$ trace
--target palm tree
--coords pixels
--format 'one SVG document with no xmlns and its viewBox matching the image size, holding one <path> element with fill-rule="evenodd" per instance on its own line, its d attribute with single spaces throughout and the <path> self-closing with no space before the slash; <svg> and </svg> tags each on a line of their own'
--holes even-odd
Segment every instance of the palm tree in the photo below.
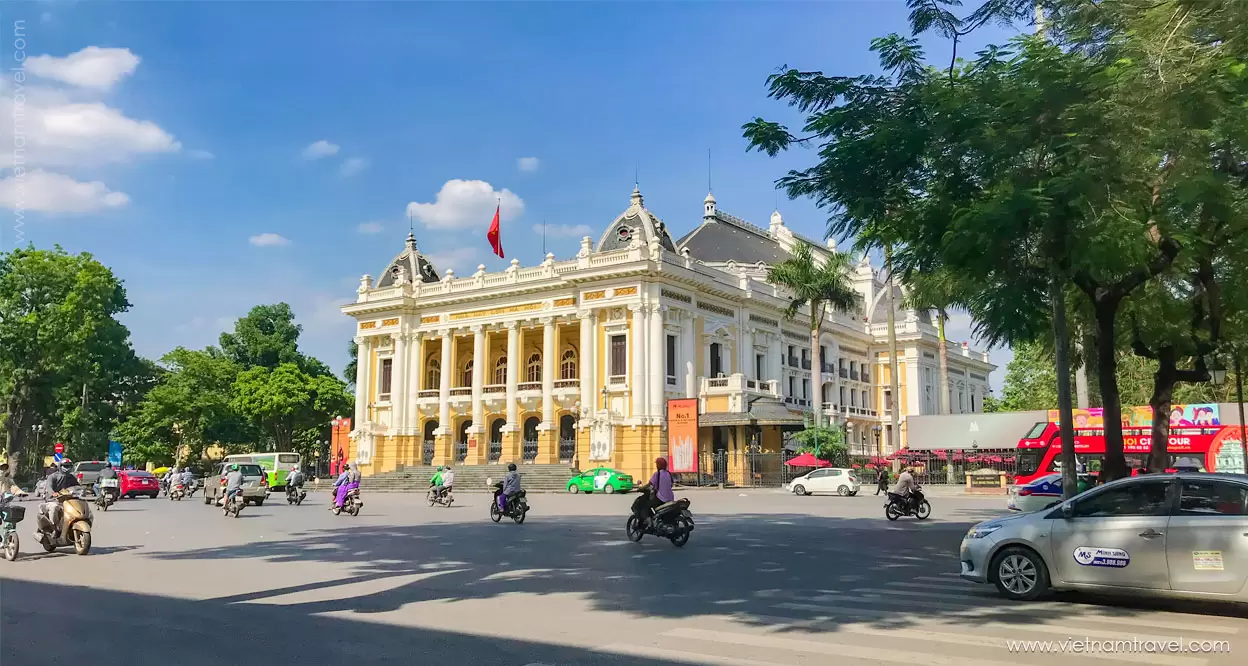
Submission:
<svg viewBox="0 0 1248 666">
<path fill-rule="evenodd" d="M 825 256 L 816 257 L 810 244 L 802 243 L 793 252 L 790 258 L 768 269 L 768 281 L 791 291 L 791 300 L 785 312 L 786 319 L 795 319 L 803 307 L 809 307 L 809 315 L 813 387 L 816 398 L 813 402 L 814 424 L 821 424 L 822 399 L 821 362 L 819 332 L 828 307 L 841 312 L 851 312 L 857 308 L 859 295 L 850 282 L 849 273 L 851 268 L 848 256 L 840 253 L 831 253 Z"/>
<path fill-rule="evenodd" d="M 945 325 L 949 316 L 949 310 L 956 306 L 954 280 L 943 268 L 930 271 L 911 271 L 906 273 L 903 281 L 907 286 L 906 307 L 918 311 L 935 311 L 937 315 L 937 330 L 939 345 L 940 384 L 939 395 L 939 408 L 941 414 L 949 414 L 951 410 L 950 397 L 949 368 Z"/>
</svg>

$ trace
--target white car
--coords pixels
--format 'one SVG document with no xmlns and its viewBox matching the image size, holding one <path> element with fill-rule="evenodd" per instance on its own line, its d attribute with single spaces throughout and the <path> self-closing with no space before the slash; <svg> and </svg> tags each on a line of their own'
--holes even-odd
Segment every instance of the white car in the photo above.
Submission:
<svg viewBox="0 0 1248 666">
<path fill-rule="evenodd" d="M 844 468 L 820 468 L 812 471 L 784 485 L 784 489 L 797 495 L 810 495 L 814 493 L 835 493 L 842 496 L 853 496 L 858 493 L 860 486 L 857 476 L 856 470 Z"/>
<path fill-rule="evenodd" d="M 1036 479 L 1026 484 L 1012 488 L 1007 496 L 1007 508 L 1012 511 L 1018 511 L 1026 513 L 1041 510 L 1055 504 L 1060 503 L 1062 499 L 1061 474 L 1051 474 Z"/>
</svg>

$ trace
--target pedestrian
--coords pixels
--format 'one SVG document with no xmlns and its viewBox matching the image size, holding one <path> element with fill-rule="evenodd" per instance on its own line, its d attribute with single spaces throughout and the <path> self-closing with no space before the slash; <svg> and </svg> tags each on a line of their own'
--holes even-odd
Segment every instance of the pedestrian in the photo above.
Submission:
<svg viewBox="0 0 1248 666">
<path fill-rule="evenodd" d="M 878 470 L 877 479 L 877 489 L 875 494 L 878 496 L 882 492 L 887 493 L 889 477 L 888 473 L 885 467 L 881 466 Z"/>
</svg>

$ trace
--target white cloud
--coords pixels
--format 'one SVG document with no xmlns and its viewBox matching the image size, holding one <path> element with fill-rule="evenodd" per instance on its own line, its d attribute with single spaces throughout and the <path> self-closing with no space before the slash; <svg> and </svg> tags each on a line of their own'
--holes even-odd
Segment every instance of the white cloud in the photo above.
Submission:
<svg viewBox="0 0 1248 666">
<path fill-rule="evenodd" d="M 407 215 L 419 220 L 430 228 L 437 229 L 488 228 L 496 206 L 501 206 L 501 218 L 514 219 L 523 212 L 524 202 L 508 189 L 496 190 L 487 182 L 478 180 L 466 180 L 454 179 L 446 182 L 439 191 L 433 203 L 410 202 L 407 207 Z"/>
<path fill-rule="evenodd" d="M 291 242 L 287 238 L 275 233 L 263 233 L 249 238 L 250 245 L 261 247 L 282 246 L 287 245 Z"/>
<path fill-rule="evenodd" d="M 102 48 L 95 46 L 89 46 L 81 50 L 62 58 L 49 55 L 34 56 L 26 60 L 25 69 L 32 74 L 39 77 L 54 80 L 80 87 L 102 90 L 108 90 L 123 78 L 133 73 L 140 62 L 140 58 L 125 48 Z"/>
<path fill-rule="evenodd" d="M 536 234 L 542 234 L 544 230 L 546 237 L 574 237 L 578 238 L 593 234 L 593 230 L 590 226 L 586 225 L 546 224 L 533 225 L 533 229 Z"/>
<path fill-rule="evenodd" d="M 539 159 L 536 157 L 522 157 L 517 159 L 517 168 L 523 172 L 533 172 L 539 169 Z"/>
<path fill-rule="evenodd" d="M 129 203 L 129 198 L 125 193 L 111 191 L 102 181 L 79 182 L 67 176 L 38 169 L 0 180 L 0 204 L 12 210 L 35 211 L 47 213 L 86 213 L 124 206 Z"/>
<path fill-rule="evenodd" d="M 367 222 L 359 224 L 356 230 L 360 233 L 365 234 L 377 234 L 384 230 L 384 226 L 378 222 Z"/>
<path fill-rule="evenodd" d="M 342 177 L 350 177 L 357 174 L 365 169 L 370 165 L 368 159 L 357 157 L 353 157 L 345 160 L 340 167 L 339 172 Z"/>
<path fill-rule="evenodd" d="M 460 277 L 469 275 L 475 271 L 480 262 L 480 254 L 478 248 L 468 247 L 460 247 L 437 252 L 425 253 L 426 258 L 435 268 L 440 276 L 445 275 L 447 269 L 452 269 Z"/>
<path fill-rule="evenodd" d="M 187 157 L 198 160 L 210 160 L 215 159 L 215 155 L 211 152 L 206 150 L 197 149 L 187 151 Z"/>
<path fill-rule="evenodd" d="M 302 153 L 303 158 L 309 160 L 313 160 L 334 155 L 338 153 L 340 148 L 337 144 L 333 144 L 326 140 L 319 140 L 305 147 Z"/>
</svg>

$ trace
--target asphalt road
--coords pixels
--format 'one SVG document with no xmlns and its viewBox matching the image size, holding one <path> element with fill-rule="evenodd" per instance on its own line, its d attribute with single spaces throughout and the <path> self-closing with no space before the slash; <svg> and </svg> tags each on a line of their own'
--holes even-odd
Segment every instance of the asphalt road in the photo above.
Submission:
<svg viewBox="0 0 1248 666">
<path fill-rule="evenodd" d="M 932 520 L 885 522 L 879 497 L 795 497 L 772 491 L 690 491 L 699 526 L 683 550 L 650 536 L 635 545 L 623 537 L 630 496 L 531 495 L 534 510 L 524 525 L 490 523 L 487 495 L 461 493 L 454 508 L 429 508 L 417 495 L 369 495 L 361 517 L 334 516 L 325 509 L 328 494 L 311 495 L 301 508 L 271 501 L 230 520 L 200 501 L 128 500 L 97 516 L 92 555 L 35 552 L 31 520 L 20 524 L 24 550 L 20 561 L 0 565 L 0 663 L 17 665 L 158 663 L 175 655 L 180 666 L 281 662 L 284 653 L 311 664 L 462 664 L 507 666 L 594 664 L 711 664 L 775 666 L 801 664 L 1096 664 L 1136 662 L 1180 666 L 1232 663 L 1236 649 L 1248 652 L 1248 618 L 1240 608 L 1065 597 L 1039 604 L 1012 604 L 957 578 L 956 547 L 970 524 L 1001 513 L 1002 499 L 935 497 Z M 1006 641 L 1067 639 L 1228 640 L 1233 654 L 1013 654 Z"/>
</svg>

